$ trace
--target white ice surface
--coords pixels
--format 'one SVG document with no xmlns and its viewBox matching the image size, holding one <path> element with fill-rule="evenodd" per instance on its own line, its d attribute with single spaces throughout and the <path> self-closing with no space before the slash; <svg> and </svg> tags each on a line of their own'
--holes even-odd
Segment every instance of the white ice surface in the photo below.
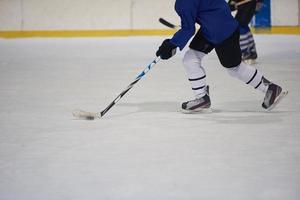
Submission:
<svg viewBox="0 0 300 200">
<path fill-rule="evenodd" d="M 259 57 L 258 64 L 254 66 L 264 72 L 265 76 L 289 90 L 289 94 L 274 111 L 267 113 L 261 107 L 263 94 L 230 77 L 220 65 L 214 52 L 205 58 L 203 64 L 207 71 L 207 80 L 210 88 L 213 110 L 211 114 L 201 114 L 187 115 L 180 112 L 181 102 L 192 99 L 193 95 L 181 63 L 182 53 L 167 61 L 161 61 L 112 108 L 102 119 L 95 121 L 74 120 L 71 114 L 73 110 L 78 108 L 90 111 L 102 111 L 154 58 L 154 54 L 164 37 L 137 37 L 82 39 L 36 39 L 0 40 L 0 200 L 221 200 L 300 200 L 300 91 L 299 87 L 300 75 L 300 36 L 255 35 Z"/>
</svg>

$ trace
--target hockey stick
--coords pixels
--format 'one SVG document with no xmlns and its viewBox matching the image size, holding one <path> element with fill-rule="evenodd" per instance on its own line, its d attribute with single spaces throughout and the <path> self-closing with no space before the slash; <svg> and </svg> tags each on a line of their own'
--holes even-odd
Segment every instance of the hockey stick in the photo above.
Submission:
<svg viewBox="0 0 300 200">
<path fill-rule="evenodd" d="M 136 77 L 134 81 L 129 84 L 126 89 L 121 92 L 105 109 L 100 112 L 88 112 L 80 110 L 77 110 L 73 112 L 73 116 L 78 119 L 82 119 L 89 120 L 99 119 L 105 115 L 123 96 L 142 78 L 160 59 L 160 57 L 157 57 Z"/>
<path fill-rule="evenodd" d="M 174 29 L 178 29 L 182 26 L 176 25 L 175 25 L 169 22 L 162 18 L 159 18 L 159 22 L 168 27 Z"/>
<path fill-rule="evenodd" d="M 251 1 L 254 1 L 252 0 L 246 0 L 239 2 L 235 4 L 235 7 L 238 7 Z"/>
<path fill-rule="evenodd" d="M 182 26 L 173 24 L 170 22 L 162 18 L 159 18 L 159 22 L 168 27 L 174 29 L 180 29 L 181 27 Z M 254 1 L 252 0 L 243 0 L 243 1 L 233 4 L 234 5 L 236 9 L 240 6 L 249 2 Z"/>
<path fill-rule="evenodd" d="M 238 9 L 238 7 L 243 5 L 249 2 L 253 1 L 255 0 L 244 0 L 236 3 L 235 1 L 231 2 L 228 3 L 232 6 L 234 6 L 235 9 Z"/>
</svg>

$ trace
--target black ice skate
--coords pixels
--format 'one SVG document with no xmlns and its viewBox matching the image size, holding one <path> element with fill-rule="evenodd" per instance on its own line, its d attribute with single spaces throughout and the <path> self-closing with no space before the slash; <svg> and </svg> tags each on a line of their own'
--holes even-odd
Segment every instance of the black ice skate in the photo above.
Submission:
<svg viewBox="0 0 300 200">
<path fill-rule="evenodd" d="M 202 98 L 197 98 L 193 100 L 192 100 L 182 103 L 182 110 L 184 113 L 188 113 L 205 112 L 210 111 L 211 101 L 210 102 L 209 92 L 209 88 L 207 85 L 206 89 L 206 93 L 205 96 L 201 97 Z"/>
<path fill-rule="evenodd" d="M 269 111 L 273 109 L 283 98 L 284 97 L 288 94 L 288 91 L 283 91 L 281 87 L 273 83 L 269 83 L 268 89 L 264 98 L 264 102 L 262 103 L 262 107 Z"/>
</svg>

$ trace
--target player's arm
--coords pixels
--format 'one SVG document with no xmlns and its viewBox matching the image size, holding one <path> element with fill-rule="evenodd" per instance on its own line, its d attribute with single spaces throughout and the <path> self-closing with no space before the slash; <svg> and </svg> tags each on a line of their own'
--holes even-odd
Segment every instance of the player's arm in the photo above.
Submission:
<svg viewBox="0 0 300 200">
<path fill-rule="evenodd" d="M 181 0 L 177 0 L 175 5 L 175 9 L 181 20 L 181 27 L 174 35 L 170 41 L 182 50 L 185 46 L 189 40 L 194 34 L 196 29 L 195 27 L 197 14 L 197 10 L 198 4 L 194 5 L 196 1 L 189 0 L 191 1 Z"/>
<path fill-rule="evenodd" d="M 173 36 L 172 39 L 165 39 L 159 48 L 156 53 L 156 55 L 161 57 L 163 59 L 168 59 L 172 57 L 176 52 L 176 48 L 179 47 L 181 51 L 185 46 L 191 37 L 194 35 L 195 31 L 195 26 L 197 11 L 197 5 L 194 3 L 198 1 L 188 0 L 177 0 L 175 5 L 175 9 L 178 15 L 180 16 L 181 20 L 181 29 L 176 32 Z"/>
</svg>

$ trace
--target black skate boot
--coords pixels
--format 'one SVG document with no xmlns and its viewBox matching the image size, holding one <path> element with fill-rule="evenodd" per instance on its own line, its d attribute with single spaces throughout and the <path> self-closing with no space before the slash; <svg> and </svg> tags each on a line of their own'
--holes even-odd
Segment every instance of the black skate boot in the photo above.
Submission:
<svg viewBox="0 0 300 200">
<path fill-rule="evenodd" d="M 182 111 L 185 113 L 205 112 L 210 111 L 211 101 L 210 102 L 209 92 L 209 88 L 207 85 L 206 89 L 206 93 L 205 96 L 201 97 L 202 98 L 197 98 L 193 100 L 192 100 L 182 103 Z"/>
<path fill-rule="evenodd" d="M 288 94 L 288 91 L 283 91 L 281 87 L 273 83 L 268 83 L 268 89 L 264 98 L 264 102 L 262 103 L 262 107 L 267 110 L 269 111 L 273 109 L 283 98 L 284 97 Z"/>
</svg>

